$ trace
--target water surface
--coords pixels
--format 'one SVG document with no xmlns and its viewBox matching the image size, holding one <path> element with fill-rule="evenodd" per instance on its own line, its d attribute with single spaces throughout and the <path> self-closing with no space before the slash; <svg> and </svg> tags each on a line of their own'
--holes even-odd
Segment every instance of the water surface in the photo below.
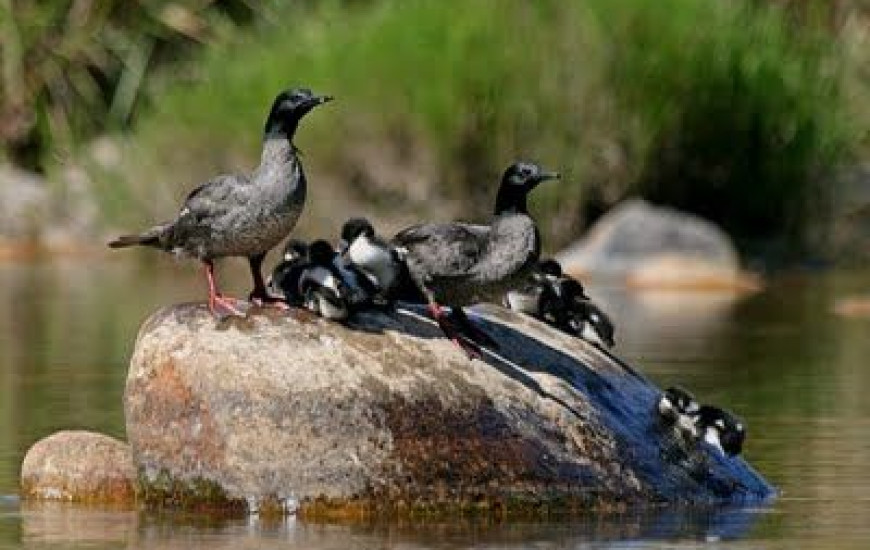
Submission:
<svg viewBox="0 0 870 550">
<path fill-rule="evenodd" d="M 591 286 L 590 294 L 604 304 L 617 323 L 618 353 L 661 385 L 680 384 L 692 390 L 704 401 L 720 404 L 742 415 L 750 427 L 745 457 L 783 493 L 771 507 L 762 509 L 682 510 L 601 515 L 565 522 L 532 523 L 471 521 L 358 526 L 318 525 L 293 520 L 273 521 L 149 515 L 130 511 L 92 511 L 54 505 L 21 505 L 16 498 L 18 470 L 24 452 L 34 441 L 62 428 L 85 428 L 123 437 L 122 395 L 127 363 L 139 323 L 161 304 L 204 297 L 202 276 L 191 263 L 176 264 L 162 257 L 134 254 L 119 258 L 0 265 L 0 548 L 310 548 L 315 550 L 366 548 L 717 548 L 870 548 L 870 400 L 865 397 L 870 384 L 870 321 L 840 318 L 831 313 L 835 299 L 859 292 L 870 293 L 870 273 L 828 273 L 781 276 L 773 280 L 763 293 L 737 300 L 721 295 L 664 292 L 635 294 L 616 289 Z M 230 272 L 230 290 L 245 291 L 247 286 L 243 262 L 228 261 L 221 273 Z"/>
</svg>

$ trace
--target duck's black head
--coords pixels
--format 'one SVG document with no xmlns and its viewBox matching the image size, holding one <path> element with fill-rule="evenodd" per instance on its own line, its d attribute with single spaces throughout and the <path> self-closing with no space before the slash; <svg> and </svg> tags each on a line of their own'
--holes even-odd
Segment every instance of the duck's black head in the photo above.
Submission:
<svg viewBox="0 0 870 550">
<path fill-rule="evenodd" d="M 309 245 L 303 241 L 296 239 L 292 239 L 287 242 L 283 255 L 283 261 L 296 261 L 307 258 L 309 253 Z"/>
<path fill-rule="evenodd" d="M 503 175 L 497 197 L 495 211 L 496 215 L 509 212 L 527 213 L 527 194 L 543 181 L 560 178 L 559 173 L 546 171 L 536 164 L 527 162 L 516 162 L 507 168 Z"/>
<path fill-rule="evenodd" d="M 295 88 L 281 92 L 274 101 L 265 125 L 266 134 L 276 132 L 285 134 L 288 138 L 292 137 L 302 117 L 315 107 L 332 100 L 333 96 L 313 94 L 311 90 L 304 88 Z"/>
<path fill-rule="evenodd" d="M 335 255 L 334 249 L 330 243 L 321 239 L 313 242 L 309 247 L 309 257 L 312 264 L 323 266 L 331 265 Z"/>
</svg>

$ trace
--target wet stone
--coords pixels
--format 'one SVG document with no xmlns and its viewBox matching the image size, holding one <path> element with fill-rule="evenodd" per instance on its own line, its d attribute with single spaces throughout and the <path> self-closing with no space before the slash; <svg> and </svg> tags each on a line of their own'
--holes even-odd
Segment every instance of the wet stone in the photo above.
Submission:
<svg viewBox="0 0 870 550">
<path fill-rule="evenodd" d="M 21 494 L 24 499 L 94 503 L 133 504 L 136 498 L 136 469 L 133 463 L 130 448 L 126 443 L 102 434 L 84 431 L 62 431 L 40 440 L 29 449 L 22 464 L 21 473 Z"/>
<path fill-rule="evenodd" d="M 246 320 L 215 321 L 200 303 L 164 307 L 142 325 L 130 366 L 124 400 L 127 429 L 144 501 L 151 507 L 245 510 L 260 513 L 297 513 L 310 518 L 485 513 L 536 515 L 570 513 L 594 508 L 619 509 L 631 504 L 757 502 L 771 497 L 774 489 L 740 458 L 728 459 L 703 446 L 674 451 L 654 412 L 659 389 L 612 355 L 533 320 L 489 305 L 470 310 L 476 323 L 501 344 L 497 354 L 470 362 L 420 310 L 362 314 L 346 326 L 300 315 L 254 309 Z"/>
</svg>

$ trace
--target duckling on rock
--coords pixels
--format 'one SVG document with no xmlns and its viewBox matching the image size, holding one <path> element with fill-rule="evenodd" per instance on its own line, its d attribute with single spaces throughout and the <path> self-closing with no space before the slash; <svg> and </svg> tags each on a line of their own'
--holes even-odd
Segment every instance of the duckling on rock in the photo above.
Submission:
<svg viewBox="0 0 870 550">
<path fill-rule="evenodd" d="M 664 423 L 671 425 L 679 431 L 685 438 L 697 438 L 698 434 L 695 419 L 700 407 L 694 396 L 685 389 L 678 387 L 668 387 L 657 402 L 657 410 Z"/>
<path fill-rule="evenodd" d="M 299 280 L 304 270 L 310 265 L 308 244 L 301 240 L 291 239 L 286 245 L 281 260 L 274 268 L 267 282 L 267 290 L 271 295 L 283 298 L 289 306 L 302 306 L 302 297 L 299 293 Z"/>
<path fill-rule="evenodd" d="M 735 456 L 741 453 L 746 434 L 745 424 L 733 414 L 718 407 L 707 405 L 702 405 L 694 416 L 695 425 L 700 438 L 725 456 Z"/>
<path fill-rule="evenodd" d="M 563 331 L 603 347 L 611 348 L 614 344 L 614 326 L 608 316 L 586 295 L 584 287 L 578 280 L 564 274 L 558 262 L 552 259 L 546 259 L 538 263 L 527 284 L 519 289 L 511 290 L 505 295 L 504 304 L 515 311 L 531 315 Z"/>
<path fill-rule="evenodd" d="M 328 319 L 341 321 L 347 319 L 349 315 L 349 306 L 348 302 L 349 290 L 334 262 L 335 252 L 331 245 L 325 240 L 317 240 L 312 243 L 309 248 L 310 263 L 303 269 L 298 282 L 298 291 L 306 308 Z"/>
<path fill-rule="evenodd" d="M 415 285 L 404 260 L 396 248 L 379 237 L 371 223 L 365 218 L 358 217 L 347 220 L 342 228 L 339 250 L 343 267 L 356 273 L 362 287 L 370 294 L 374 305 L 385 305 L 392 304 L 396 301 L 425 304 L 426 298 Z"/>
</svg>

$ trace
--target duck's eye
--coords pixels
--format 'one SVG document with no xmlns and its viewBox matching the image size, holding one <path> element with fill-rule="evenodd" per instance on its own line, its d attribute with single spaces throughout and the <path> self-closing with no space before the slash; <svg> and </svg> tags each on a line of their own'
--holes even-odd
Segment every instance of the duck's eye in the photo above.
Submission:
<svg viewBox="0 0 870 550">
<path fill-rule="evenodd" d="M 723 429 L 725 428 L 725 424 L 723 420 L 722 419 L 718 419 L 715 423 L 718 428 Z"/>
</svg>

